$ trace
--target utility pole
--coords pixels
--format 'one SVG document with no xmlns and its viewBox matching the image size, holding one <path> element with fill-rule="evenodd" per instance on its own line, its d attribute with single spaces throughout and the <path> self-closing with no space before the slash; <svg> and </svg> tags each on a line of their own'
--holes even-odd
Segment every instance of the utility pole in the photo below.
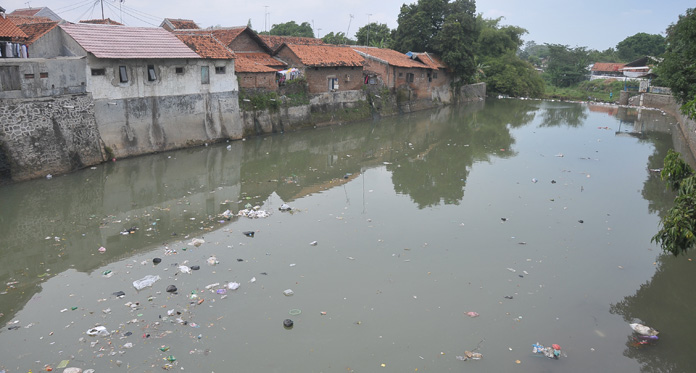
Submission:
<svg viewBox="0 0 696 373">
<path fill-rule="evenodd" d="M 104 20 L 105 19 L 104 14 L 103 0 L 99 1 L 101 2 L 101 8 L 102 20 Z"/>
<path fill-rule="evenodd" d="M 348 37 L 350 27 L 352 19 L 354 18 L 354 16 L 353 14 L 349 14 L 349 22 L 346 34 L 345 33 L 345 38 L 343 39 L 347 39 Z M 345 45 L 345 40 L 344 43 Z"/>
<path fill-rule="evenodd" d="M 268 15 L 269 15 L 268 10 L 269 6 L 265 5 L 264 6 L 265 9 L 264 14 L 264 32 L 266 32 L 268 31 L 267 26 L 267 19 L 269 18 Z"/>
<path fill-rule="evenodd" d="M 368 22 L 367 37 L 366 46 L 369 47 L 369 43 L 370 29 L 370 16 L 373 15 L 369 13 L 367 14 L 368 18 Z"/>
<path fill-rule="evenodd" d="M 320 32 L 322 29 L 323 28 L 318 28 L 317 31 L 317 38 L 321 38 L 320 33 Z"/>
</svg>

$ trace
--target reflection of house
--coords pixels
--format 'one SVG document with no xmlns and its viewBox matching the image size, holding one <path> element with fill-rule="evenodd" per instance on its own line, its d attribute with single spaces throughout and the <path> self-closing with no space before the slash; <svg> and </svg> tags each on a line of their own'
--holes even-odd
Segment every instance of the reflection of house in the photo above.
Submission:
<svg viewBox="0 0 696 373">
<path fill-rule="evenodd" d="M 55 13 L 47 7 L 42 7 L 38 8 L 31 8 L 17 9 L 7 15 L 12 16 L 19 16 L 40 17 L 45 17 L 49 18 L 54 21 L 62 21 L 62 18 Z"/>
<path fill-rule="evenodd" d="M 613 78 L 623 78 L 623 74 L 621 70 L 625 65 L 622 63 L 608 63 L 596 62 L 590 70 L 591 73 L 590 80 L 604 79 Z"/>
<path fill-rule="evenodd" d="M 309 86 L 309 92 L 314 94 L 319 93 L 336 91 L 359 90 L 363 84 L 363 68 L 364 58 L 350 47 L 329 45 L 314 45 L 282 44 L 277 53 L 278 57 L 287 62 L 290 67 L 298 68 L 306 78 Z"/>
</svg>

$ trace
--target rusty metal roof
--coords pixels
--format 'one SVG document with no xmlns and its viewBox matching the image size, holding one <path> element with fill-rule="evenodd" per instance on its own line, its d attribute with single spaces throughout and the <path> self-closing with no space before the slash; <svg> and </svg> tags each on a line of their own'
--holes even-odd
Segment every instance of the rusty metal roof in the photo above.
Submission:
<svg viewBox="0 0 696 373">
<path fill-rule="evenodd" d="M 151 58 L 166 59 L 201 58 L 196 53 L 174 35 L 162 28 L 133 27 L 123 26 L 91 24 L 61 24 L 60 27 L 88 52 L 99 58 L 118 59 L 142 59 Z"/>
</svg>

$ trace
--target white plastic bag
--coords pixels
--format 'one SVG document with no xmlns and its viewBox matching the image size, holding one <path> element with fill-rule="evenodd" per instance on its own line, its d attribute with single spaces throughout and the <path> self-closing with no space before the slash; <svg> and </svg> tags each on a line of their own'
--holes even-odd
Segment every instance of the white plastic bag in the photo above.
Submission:
<svg viewBox="0 0 696 373">
<path fill-rule="evenodd" d="M 137 289 L 135 290 L 141 290 L 147 287 L 149 287 L 153 285 L 156 281 L 160 280 L 160 277 L 157 275 L 148 275 L 141 279 L 137 280 L 133 282 L 133 286 Z"/>
</svg>

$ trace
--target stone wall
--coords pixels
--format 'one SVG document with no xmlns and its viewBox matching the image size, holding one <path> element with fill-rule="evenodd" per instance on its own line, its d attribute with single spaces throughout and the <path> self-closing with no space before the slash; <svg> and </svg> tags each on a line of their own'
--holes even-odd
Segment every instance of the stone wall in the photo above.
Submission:
<svg viewBox="0 0 696 373">
<path fill-rule="evenodd" d="M 680 129 L 687 142 L 690 151 L 693 158 L 696 158 L 696 121 L 693 120 L 681 113 L 680 109 L 681 105 L 677 103 L 673 96 L 658 94 L 645 93 L 640 95 L 632 97 L 629 101 L 629 105 L 651 107 L 660 109 L 673 116 L 678 120 Z"/>
<path fill-rule="evenodd" d="M 50 173 L 64 173 L 102 162 L 103 158 L 99 131 L 96 126 L 92 96 L 88 94 L 77 94 L 38 99 L 3 99 L 0 108 L 0 179 L 7 181 L 20 181 L 43 176 Z"/>
<path fill-rule="evenodd" d="M 463 86 L 460 90 L 458 95 L 456 95 L 456 101 L 460 103 L 465 102 L 476 101 L 485 99 L 486 95 L 486 87 L 485 83 L 477 83 Z"/>
</svg>

